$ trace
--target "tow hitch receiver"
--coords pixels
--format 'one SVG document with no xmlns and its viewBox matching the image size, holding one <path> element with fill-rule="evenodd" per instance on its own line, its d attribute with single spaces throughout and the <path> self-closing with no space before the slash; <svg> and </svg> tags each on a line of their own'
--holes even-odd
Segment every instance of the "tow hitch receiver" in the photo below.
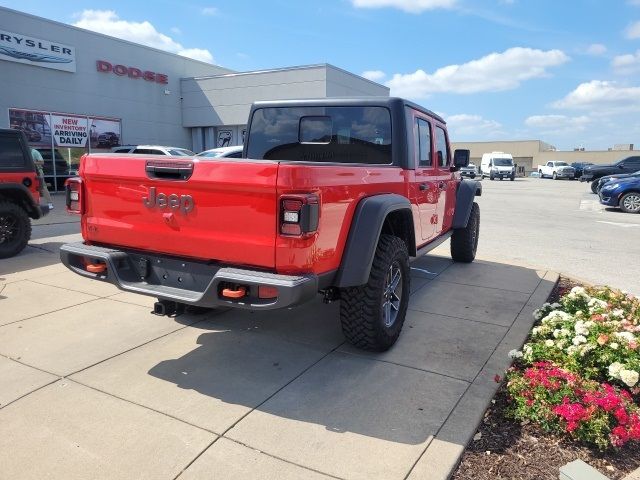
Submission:
<svg viewBox="0 0 640 480">
<path fill-rule="evenodd" d="M 152 313 L 159 316 L 166 316 L 175 317 L 183 313 L 185 309 L 185 305 L 174 301 L 160 299 L 154 303 L 154 308 Z"/>
</svg>

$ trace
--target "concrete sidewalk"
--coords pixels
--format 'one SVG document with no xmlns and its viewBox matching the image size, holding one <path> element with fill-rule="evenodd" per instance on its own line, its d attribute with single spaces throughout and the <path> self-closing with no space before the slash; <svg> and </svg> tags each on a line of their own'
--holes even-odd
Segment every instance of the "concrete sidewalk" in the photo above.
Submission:
<svg viewBox="0 0 640 480">
<path fill-rule="evenodd" d="M 324 305 L 318 300 L 292 310 L 257 313 L 229 311 L 172 319 L 149 314 L 154 299 L 121 292 L 109 285 L 75 276 L 58 263 L 57 247 L 77 236 L 67 233 L 31 247 L 18 257 L 0 262 L 0 477 L 17 478 L 138 478 L 161 479 L 247 478 L 444 479 L 451 473 L 496 389 L 495 374 L 502 374 L 509 362 L 508 351 L 521 345 L 533 323 L 531 312 L 545 301 L 558 277 L 553 273 L 482 261 L 471 264 L 454 264 L 446 257 L 428 256 L 413 263 L 412 298 L 404 330 L 396 346 L 384 354 L 364 353 L 346 344 L 340 330 L 337 304 Z"/>
</svg>

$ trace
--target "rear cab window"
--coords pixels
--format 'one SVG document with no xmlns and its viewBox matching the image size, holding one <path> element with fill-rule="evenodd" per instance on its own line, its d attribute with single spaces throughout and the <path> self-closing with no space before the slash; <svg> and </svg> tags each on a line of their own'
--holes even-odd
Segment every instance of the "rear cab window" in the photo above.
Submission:
<svg viewBox="0 0 640 480">
<path fill-rule="evenodd" d="M 353 106 L 313 107 L 269 107 L 256 109 L 252 118 L 247 148 L 247 157 L 255 159 L 300 161 L 324 163 L 347 163 L 388 165 L 392 164 L 391 143 L 391 116 L 388 108 L 377 106 Z"/>
</svg>

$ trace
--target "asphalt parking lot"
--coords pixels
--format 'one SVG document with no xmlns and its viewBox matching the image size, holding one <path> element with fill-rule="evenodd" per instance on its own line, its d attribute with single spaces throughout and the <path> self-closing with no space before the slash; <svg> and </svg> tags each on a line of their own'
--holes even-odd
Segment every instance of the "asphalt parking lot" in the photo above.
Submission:
<svg viewBox="0 0 640 480">
<path fill-rule="evenodd" d="M 336 304 L 325 306 L 318 300 L 292 310 L 254 313 L 231 310 L 170 318 L 150 314 L 153 299 L 118 291 L 114 286 L 77 277 L 59 264 L 57 250 L 62 243 L 79 239 L 77 219 L 66 215 L 57 196 L 55 213 L 34 225 L 34 239 L 22 255 L 0 262 L 0 478 L 147 478 L 151 479 L 256 478 L 435 479 L 449 476 L 497 386 L 492 378 L 508 365 L 507 351 L 520 346 L 532 324 L 531 312 L 545 300 L 557 277 L 553 270 L 635 291 L 624 258 L 638 252 L 638 217 L 600 210 L 584 184 L 527 179 L 512 182 L 484 182 L 479 260 L 469 265 L 451 263 L 446 245 L 413 263 L 412 298 L 402 337 L 393 349 L 383 354 L 366 354 L 347 345 L 340 331 Z M 610 255 L 617 255 L 618 266 L 609 266 Z"/>
<path fill-rule="evenodd" d="M 480 258 L 494 261 L 553 270 L 595 284 L 604 284 L 623 289 L 640 295 L 640 277 L 636 263 L 640 257 L 640 215 L 626 214 L 617 209 L 607 209 L 599 203 L 597 196 L 590 192 L 589 184 L 575 181 L 528 178 L 520 178 L 515 181 L 482 180 L 484 194 L 479 200 L 481 208 L 481 232 L 478 254 Z M 435 251 L 445 255 L 448 247 L 444 245 Z"/>
</svg>

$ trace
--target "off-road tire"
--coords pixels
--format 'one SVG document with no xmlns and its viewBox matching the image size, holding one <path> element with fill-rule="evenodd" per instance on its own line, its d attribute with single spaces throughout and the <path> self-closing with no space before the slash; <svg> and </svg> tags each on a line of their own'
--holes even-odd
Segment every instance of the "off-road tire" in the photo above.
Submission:
<svg viewBox="0 0 640 480">
<path fill-rule="evenodd" d="M 451 238 L 450 249 L 452 259 L 457 262 L 471 263 L 475 258 L 477 249 L 480 227 L 480 209 L 478 204 L 474 202 L 472 208 L 467 225 L 464 229 L 455 229 Z"/>
<path fill-rule="evenodd" d="M 18 254 L 25 248 L 31 236 L 31 225 L 30 220 L 25 210 L 18 205 L 14 203 L 6 201 L 0 201 L 0 229 L 7 228 L 7 225 L 11 224 L 14 231 L 10 239 L 4 240 L 2 231 L 0 231 L 0 258 L 7 258 Z"/>
<path fill-rule="evenodd" d="M 626 213 L 640 213 L 640 207 L 638 207 L 640 199 L 640 192 L 630 192 L 625 194 L 620 198 L 619 202 L 619 206 L 622 211 Z"/>
<path fill-rule="evenodd" d="M 596 194 L 598 193 L 597 186 L 598 188 L 599 179 L 596 179 L 592 181 L 590 186 L 592 193 Z"/>
<path fill-rule="evenodd" d="M 340 314 L 343 333 L 349 342 L 359 348 L 372 351 L 386 351 L 395 343 L 399 336 L 404 322 L 410 294 L 410 276 L 409 257 L 406 243 L 399 238 L 391 235 L 381 234 L 372 264 L 368 282 L 361 286 L 344 288 L 340 290 Z M 401 273 L 401 291 L 400 302 L 394 322 L 389 326 L 385 326 L 383 308 L 386 278 L 389 271 L 393 265 L 398 265 Z"/>
</svg>

